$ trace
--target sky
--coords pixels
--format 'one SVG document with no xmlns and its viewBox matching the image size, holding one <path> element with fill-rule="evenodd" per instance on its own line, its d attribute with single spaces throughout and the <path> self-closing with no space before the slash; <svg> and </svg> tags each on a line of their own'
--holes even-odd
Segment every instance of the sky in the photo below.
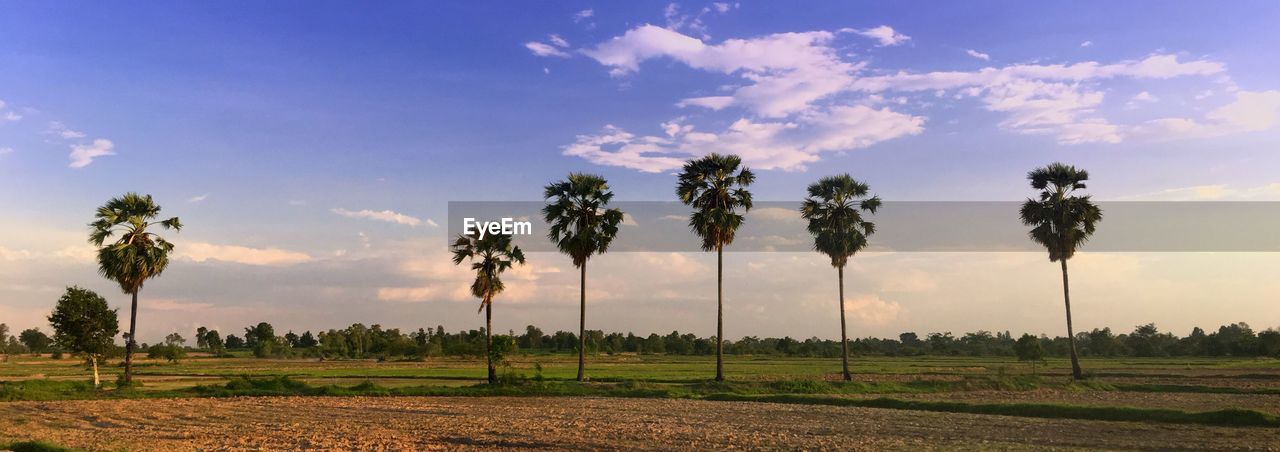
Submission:
<svg viewBox="0 0 1280 452">
<path fill-rule="evenodd" d="M 449 201 L 539 201 L 543 186 L 575 170 L 606 176 L 619 201 L 670 201 L 679 164 L 708 152 L 737 153 L 759 176 L 752 189 L 759 200 L 798 201 L 809 183 L 825 175 L 849 172 L 887 201 L 1016 201 L 1031 195 L 1024 173 L 1055 160 L 1090 170 L 1089 192 L 1099 200 L 1280 201 L 1280 63 L 1277 3 L 806 2 L 801 9 L 785 3 L 562 2 L 513 5 L 505 2 L 173 2 L 0 2 L 0 320 L 14 329 L 40 326 L 65 286 L 91 287 L 127 312 L 128 297 L 97 274 L 86 226 L 96 206 L 129 190 L 149 194 L 184 223 L 172 265 L 140 293 L 139 337 L 145 341 L 205 326 L 238 334 L 245 325 L 269 320 L 278 331 L 338 328 L 357 322 L 405 329 L 441 325 L 452 331 L 480 327 L 466 271 L 450 264 L 445 251 Z M 847 271 L 850 334 L 855 337 L 980 330 L 1064 334 L 1059 270 L 1040 253 L 863 253 Z M 1071 261 L 1075 326 L 1126 331 L 1151 321 L 1176 334 L 1243 320 L 1260 329 L 1280 326 L 1278 253 L 1087 253 Z M 588 328 L 640 332 L 714 332 L 715 257 L 702 253 L 612 253 L 590 261 Z M 726 258 L 726 336 L 839 337 L 835 271 L 816 253 L 743 253 Z M 568 258 L 552 253 L 533 253 L 496 304 L 495 329 L 574 329 L 577 319 L 577 276 Z"/>
</svg>

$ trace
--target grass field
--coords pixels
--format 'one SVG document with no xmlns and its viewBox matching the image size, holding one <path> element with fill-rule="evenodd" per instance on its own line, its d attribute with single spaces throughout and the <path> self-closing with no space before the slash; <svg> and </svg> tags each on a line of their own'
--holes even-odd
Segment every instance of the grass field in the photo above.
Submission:
<svg viewBox="0 0 1280 452">
<path fill-rule="evenodd" d="M 86 441 L 54 433 L 75 419 L 42 419 L 29 402 L 71 399 L 107 399 L 96 403 L 174 403 L 170 400 L 198 398 L 219 407 L 218 398 L 230 396 L 312 396 L 379 397 L 371 400 L 400 400 L 399 396 L 443 396 L 456 405 L 479 396 L 509 397 L 546 404 L 545 397 L 623 397 L 627 400 L 690 399 L 713 403 L 756 406 L 799 405 L 851 413 L 928 412 L 931 416 L 970 420 L 975 416 L 1015 417 L 1025 422 L 1143 423 L 1208 434 L 1203 447 L 1242 447 L 1229 433 L 1246 434 L 1258 442 L 1245 447 L 1280 448 L 1280 361 L 1272 359 L 1173 358 L 1086 359 L 1082 363 L 1090 378 L 1082 382 L 1070 381 L 1068 361 L 1052 359 L 1034 368 L 1005 357 L 859 357 L 852 360 L 855 382 L 840 382 L 838 360 L 824 359 L 730 356 L 725 366 L 728 383 L 710 382 L 715 358 L 653 355 L 594 356 L 589 360 L 590 383 L 575 383 L 576 357 L 565 355 L 520 355 L 501 369 L 505 383 L 497 388 L 483 385 L 483 361 L 448 358 L 409 362 L 287 360 L 193 357 L 177 364 L 142 359 L 134 369 L 142 387 L 121 390 L 113 389 L 118 366 L 104 367 L 104 390 L 97 392 L 84 383 L 89 376 L 82 362 L 41 357 L 11 357 L 0 369 L 0 413 L 10 420 L 0 420 L 0 441 L 61 440 L 82 448 Z M 1099 443 L 1078 442 L 1081 447 L 1126 447 L 1099 437 Z M 88 429 L 109 428 L 118 423 L 88 420 Z M 980 436 L 975 441 L 1012 441 L 1016 439 Z M 725 441 L 716 446 L 753 446 Z"/>
</svg>

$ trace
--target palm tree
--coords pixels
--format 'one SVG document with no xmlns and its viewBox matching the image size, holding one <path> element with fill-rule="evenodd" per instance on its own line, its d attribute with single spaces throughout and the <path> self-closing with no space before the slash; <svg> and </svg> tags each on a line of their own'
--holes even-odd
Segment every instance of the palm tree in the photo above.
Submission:
<svg viewBox="0 0 1280 452">
<path fill-rule="evenodd" d="M 1072 366 L 1073 378 L 1079 380 L 1083 378 L 1078 360 L 1071 314 L 1067 261 L 1096 229 L 1096 224 L 1102 220 L 1102 210 L 1093 203 L 1089 195 L 1077 196 L 1072 193 L 1086 188 L 1084 181 L 1088 180 L 1088 172 L 1069 165 L 1055 162 L 1047 166 L 1030 171 L 1027 176 L 1033 189 L 1040 190 L 1039 200 L 1029 198 L 1021 207 L 1020 216 L 1024 224 L 1033 228 L 1028 232 L 1032 240 L 1046 247 L 1051 262 L 1058 261 L 1061 267 L 1068 336 Z"/>
<path fill-rule="evenodd" d="M 146 280 L 160 275 L 166 268 L 169 262 L 169 255 L 174 249 L 173 244 L 156 234 L 148 231 L 148 227 L 157 226 L 167 230 L 180 231 L 182 224 L 177 217 L 154 222 L 161 210 L 150 195 L 140 195 L 131 192 L 117 198 L 113 198 L 97 209 L 94 222 L 90 223 L 89 242 L 98 248 L 99 274 L 118 283 L 123 292 L 132 296 L 129 329 L 126 348 L 124 382 L 132 383 L 132 356 L 136 346 L 136 325 L 138 294 Z M 114 238 L 114 242 L 107 243 Z"/>
<path fill-rule="evenodd" d="M 699 159 L 686 161 L 678 178 L 677 195 L 681 202 L 694 208 L 689 220 L 689 226 L 702 240 L 701 248 L 705 251 L 715 250 L 717 254 L 717 288 L 716 381 L 723 381 L 723 247 L 732 243 L 736 230 L 743 224 L 744 216 L 737 211 L 740 207 L 744 213 L 752 207 L 752 194 L 745 188 L 754 182 L 755 176 L 747 167 L 741 167 L 741 158 L 735 155 L 721 155 L 713 153 Z"/>
<path fill-rule="evenodd" d="M 489 234 L 480 239 L 477 234 L 472 235 L 459 235 L 451 247 L 453 255 L 452 260 L 456 266 L 467 260 L 471 261 L 471 269 L 476 272 L 476 278 L 471 287 L 471 293 L 482 301 L 479 311 L 484 311 L 486 318 L 486 335 L 487 377 L 489 384 L 497 383 L 492 338 L 492 302 L 495 296 L 502 292 L 505 287 L 499 276 L 516 264 L 525 264 L 525 258 L 519 247 L 513 245 L 511 235 Z"/>
<path fill-rule="evenodd" d="M 864 219 L 863 212 L 874 214 L 882 202 L 877 196 L 867 197 L 870 188 L 864 183 L 857 181 L 847 174 L 825 177 L 808 187 L 808 197 L 804 200 L 800 211 L 803 218 L 808 220 L 808 230 L 814 237 L 814 249 L 830 257 L 832 266 L 838 269 L 843 377 L 847 382 L 852 379 L 849 371 L 844 298 L 843 270 L 849 258 L 866 246 L 868 237 L 875 232 L 875 225 Z"/>
<path fill-rule="evenodd" d="M 570 256 L 574 265 L 580 269 L 580 319 L 577 381 L 583 381 L 585 376 L 585 354 L 586 262 L 592 255 L 605 253 L 618 232 L 618 225 L 623 221 L 623 213 L 618 209 L 605 208 L 614 195 L 608 189 L 607 181 L 599 176 L 580 173 L 571 173 L 566 180 L 551 183 L 544 188 L 544 199 L 551 201 L 541 210 L 549 226 L 548 238 L 557 245 L 559 251 Z"/>
</svg>

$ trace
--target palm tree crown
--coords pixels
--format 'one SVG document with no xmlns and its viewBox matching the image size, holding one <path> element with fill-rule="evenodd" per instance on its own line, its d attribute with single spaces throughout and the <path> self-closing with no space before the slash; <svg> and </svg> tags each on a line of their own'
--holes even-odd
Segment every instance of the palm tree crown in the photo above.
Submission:
<svg viewBox="0 0 1280 452">
<path fill-rule="evenodd" d="M 690 215 L 689 225 L 695 234 L 703 239 L 702 249 L 706 251 L 714 250 L 733 241 L 736 230 L 743 222 L 744 216 L 736 211 L 740 206 L 744 212 L 752 208 L 752 194 L 745 188 L 754 182 L 755 176 L 749 169 L 741 166 L 741 158 L 735 155 L 723 155 L 712 153 L 702 158 L 686 162 L 678 178 L 677 195 L 684 204 L 694 207 L 694 212 Z"/>
<path fill-rule="evenodd" d="M 869 236 L 875 232 L 875 225 L 864 218 L 863 212 L 874 214 L 881 204 L 880 198 L 876 196 L 868 197 L 869 189 L 867 185 L 854 179 L 848 174 L 825 177 L 808 187 L 808 196 L 802 203 L 801 216 L 808 221 L 808 230 L 814 237 L 814 249 L 830 257 L 833 267 L 844 267 L 851 256 L 865 247 Z"/>
<path fill-rule="evenodd" d="M 1090 195 L 1076 196 L 1073 191 L 1087 188 L 1084 182 L 1089 178 L 1088 172 L 1063 163 L 1054 163 L 1031 171 L 1026 175 L 1032 188 L 1041 190 L 1037 200 L 1028 198 L 1020 209 L 1020 217 L 1024 224 L 1031 227 L 1030 238 L 1048 249 L 1050 261 L 1066 260 L 1072 257 L 1078 248 L 1095 232 L 1097 223 L 1102 219 L 1102 210 L 1092 202 Z"/>
<path fill-rule="evenodd" d="M 592 255 L 606 252 L 618 232 L 618 225 L 623 221 L 623 214 L 618 208 L 606 209 L 613 196 L 606 181 L 599 176 L 572 172 L 567 179 L 550 184 L 545 187 L 544 196 L 549 202 L 542 210 L 549 227 L 548 236 L 551 241 L 555 242 L 559 250 L 572 258 L 575 267 L 582 267 Z"/>
<path fill-rule="evenodd" d="M 153 226 L 180 232 L 182 225 L 179 219 L 175 217 L 159 221 L 153 221 L 162 209 L 155 203 L 150 195 L 140 195 L 130 192 L 121 197 L 111 199 L 97 210 L 94 222 L 90 223 L 91 230 L 89 242 L 98 247 L 99 272 L 106 278 L 116 281 L 125 293 L 134 293 L 141 289 L 145 280 L 160 275 L 167 267 L 174 245 L 148 229 Z M 114 242 L 108 243 L 114 237 Z"/>
<path fill-rule="evenodd" d="M 476 235 L 459 235 L 451 247 L 453 263 L 458 266 L 465 260 L 471 260 L 471 269 L 476 272 L 476 278 L 471 287 L 471 293 L 482 300 L 480 308 L 482 310 L 491 303 L 492 298 L 504 290 L 504 285 L 500 277 L 502 273 L 517 264 L 525 264 L 525 258 L 519 247 L 513 245 L 511 235 L 491 234 L 481 239 Z"/>
</svg>

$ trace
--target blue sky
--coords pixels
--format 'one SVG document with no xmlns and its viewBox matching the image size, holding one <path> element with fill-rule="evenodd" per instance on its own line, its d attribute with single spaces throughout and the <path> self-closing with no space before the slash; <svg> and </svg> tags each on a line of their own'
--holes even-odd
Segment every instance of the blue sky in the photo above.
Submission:
<svg viewBox="0 0 1280 452">
<path fill-rule="evenodd" d="M 620 200 L 667 200 L 672 196 L 670 164 L 710 150 L 741 153 L 759 172 L 758 199 L 796 200 L 807 183 L 825 174 L 847 171 L 868 182 L 883 198 L 899 200 L 1014 200 L 1027 195 L 1022 176 L 1029 168 L 1059 159 L 1091 170 L 1093 192 L 1105 199 L 1278 200 L 1280 117 L 1279 6 L 1274 2 L 887 3 L 807 2 L 800 9 L 784 3 L 508 3 L 182 2 L 168 4 L 13 2 L 0 5 L 0 228 L 0 267 L 13 270 L 0 279 L 0 321 L 35 325 L 64 284 L 79 284 L 114 293 L 84 259 L 83 228 L 95 206 L 125 191 L 149 192 L 190 226 L 177 237 L 186 254 L 143 295 L 170 309 L 152 316 L 187 321 L 193 311 L 228 328 L 274 316 L 288 328 L 336 327 L 355 321 L 390 324 L 411 315 L 456 329 L 474 324 L 469 305 L 449 291 L 461 276 L 430 261 L 441 246 L 446 203 L 452 200 L 536 200 L 542 185 L 573 170 L 607 176 Z M 871 288 L 866 293 L 871 331 L 1014 328 L 974 321 L 951 326 L 944 317 L 895 315 L 932 296 L 927 290 L 907 295 Z M 560 299 L 566 261 L 550 254 L 529 275 L 525 317 L 565 329 L 573 324 Z M 635 327 L 621 321 L 657 302 L 616 287 L 616 311 L 605 308 L 601 327 L 642 331 L 711 326 L 643 318 Z M 743 334 L 805 334 L 804 321 L 773 327 L 742 318 Z M 705 256 L 621 256 L 613 265 L 625 271 L 653 259 L 696 263 Z M 1198 266 L 1192 256 L 1138 257 L 1136 265 L 1152 279 L 1163 258 Z M 1233 315 L 1280 323 L 1273 310 L 1253 310 L 1247 300 Z M 786 302 L 757 296 L 745 301 L 767 317 Z M 1257 281 L 1237 284 L 1241 298 L 1274 288 Z M 1053 333 L 1059 321 L 1050 314 L 1029 326 Z M 675 293 L 710 285 L 696 278 L 669 287 Z M 1164 321 L 1182 329 L 1194 321 L 1176 315 Z M 162 335 L 169 322 L 155 320 L 147 334 Z M 312 311 L 304 320 L 282 315 L 300 307 Z M 887 257 L 899 266 L 923 256 Z M 1115 327 L 1154 320 L 1135 315 Z M 1217 287 L 1206 281 L 1197 289 L 1208 295 Z M 957 289 L 935 281 L 938 294 Z"/>
</svg>

